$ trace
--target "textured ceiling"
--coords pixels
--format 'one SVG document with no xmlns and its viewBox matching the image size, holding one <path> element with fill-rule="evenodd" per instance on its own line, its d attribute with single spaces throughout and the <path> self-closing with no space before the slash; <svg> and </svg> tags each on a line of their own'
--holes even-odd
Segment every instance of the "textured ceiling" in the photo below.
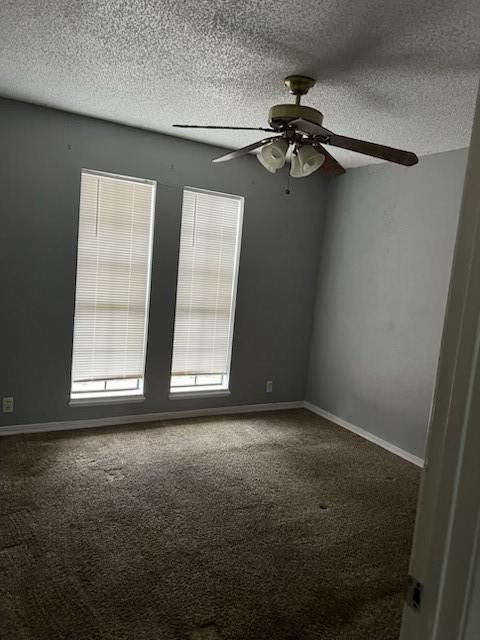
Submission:
<svg viewBox="0 0 480 640">
<path fill-rule="evenodd" d="M 480 66 L 479 44 L 480 24 L 480 2 L 476 0 L 315 0 L 293 2 L 282 0 L 112 0 L 108 1 L 50 0 L 2 0 L 0 7 L 0 95 L 33 102 L 234 148 L 249 144 L 262 136 L 254 132 L 182 132 L 169 127 L 173 123 L 265 126 L 269 106 L 291 100 L 281 82 L 285 75 L 304 72 L 318 81 L 304 102 L 320 109 L 325 115 L 324 125 L 335 132 L 408 149 L 420 155 L 468 146 Z M 373 162 L 367 157 L 342 151 L 333 152 L 347 167 Z"/>
</svg>

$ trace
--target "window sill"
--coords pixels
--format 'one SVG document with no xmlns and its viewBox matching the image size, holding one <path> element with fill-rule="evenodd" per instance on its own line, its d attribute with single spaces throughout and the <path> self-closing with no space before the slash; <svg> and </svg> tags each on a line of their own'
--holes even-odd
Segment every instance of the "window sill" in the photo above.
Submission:
<svg viewBox="0 0 480 640">
<path fill-rule="evenodd" d="M 96 397 L 74 398 L 70 399 L 69 406 L 84 406 L 107 405 L 116 404 L 133 403 L 137 403 L 145 401 L 145 395 L 134 394 L 136 395 L 124 395 L 114 396 Z"/>
<path fill-rule="evenodd" d="M 197 390 L 181 391 L 170 391 L 169 396 L 170 400 L 195 398 L 212 397 L 216 397 L 229 396 L 231 392 L 227 389 L 212 389 L 208 390 L 202 389 Z"/>
</svg>

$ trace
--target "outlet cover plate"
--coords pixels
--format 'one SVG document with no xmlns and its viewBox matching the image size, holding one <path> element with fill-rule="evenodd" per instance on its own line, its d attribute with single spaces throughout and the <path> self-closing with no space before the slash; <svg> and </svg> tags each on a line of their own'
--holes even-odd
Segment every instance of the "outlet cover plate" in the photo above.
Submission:
<svg viewBox="0 0 480 640">
<path fill-rule="evenodd" d="M 2 412 L 5 413 L 12 413 L 14 408 L 14 398 L 12 397 L 3 397 L 2 400 Z"/>
</svg>

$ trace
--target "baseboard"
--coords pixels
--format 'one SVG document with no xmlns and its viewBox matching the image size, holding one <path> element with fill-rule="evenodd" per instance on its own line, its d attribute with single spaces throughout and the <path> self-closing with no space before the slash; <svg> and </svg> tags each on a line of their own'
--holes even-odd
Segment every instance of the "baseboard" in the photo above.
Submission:
<svg viewBox="0 0 480 640">
<path fill-rule="evenodd" d="M 304 408 L 354 433 L 379 446 L 420 467 L 423 467 L 424 463 L 423 459 L 410 453 L 367 431 L 357 426 L 352 424 L 341 418 L 307 401 L 303 403 Z"/>
<path fill-rule="evenodd" d="M 420 458 L 345 420 L 307 401 L 284 402 L 231 406 L 164 412 L 145 414 L 65 421 L 25 424 L 0 427 L 0 436 L 39 432 L 57 431 L 90 428 L 128 424 L 144 423 L 193 417 L 235 414 L 289 409 L 304 408 L 370 441 L 418 466 L 423 467 L 424 461 Z"/>
<path fill-rule="evenodd" d="M 90 419 L 52 422 L 15 425 L 0 427 L 0 436 L 12 435 L 26 433 L 56 431 L 91 428 L 127 424 L 132 424 L 195 417 L 236 414 L 301 408 L 305 407 L 303 401 L 285 402 L 231 406 L 155 413 Z"/>
</svg>

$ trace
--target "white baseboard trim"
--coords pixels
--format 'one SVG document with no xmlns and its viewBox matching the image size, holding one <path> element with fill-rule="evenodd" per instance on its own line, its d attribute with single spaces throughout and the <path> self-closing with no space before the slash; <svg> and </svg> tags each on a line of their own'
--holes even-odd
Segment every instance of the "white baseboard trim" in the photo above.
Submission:
<svg viewBox="0 0 480 640">
<path fill-rule="evenodd" d="M 418 466 L 423 468 L 424 460 L 345 420 L 307 401 L 284 402 L 218 407 L 122 416 L 115 416 L 100 418 L 14 425 L 0 427 L 0 436 L 40 432 L 57 431 L 142 423 L 197 417 L 234 414 L 304 408 L 370 441 Z"/>
<path fill-rule="evenodd" d="M 304 408 L 354 433 L 379 446 L 420 467 L 423 467 L 424 463 L 423 459 L 402 449 L 375 435 L 357 426 L 352 424 L 341 418 L 307 401 L 303 403 Z"/>
<path fill-rule="evenodd" d="M 57 431 L 89 428 L 127 424 L 133 424 L 195 417 L 236 414 L 301 408 L 305 407 L 303 401 L 285 402 L 231 406 L 186 410 L 123 416 L 116 416 L 101 418 L 52 422 L 14 425 L 0 427 L 0 436 L 13 435 L 27 433 Z"/>
</svg>

